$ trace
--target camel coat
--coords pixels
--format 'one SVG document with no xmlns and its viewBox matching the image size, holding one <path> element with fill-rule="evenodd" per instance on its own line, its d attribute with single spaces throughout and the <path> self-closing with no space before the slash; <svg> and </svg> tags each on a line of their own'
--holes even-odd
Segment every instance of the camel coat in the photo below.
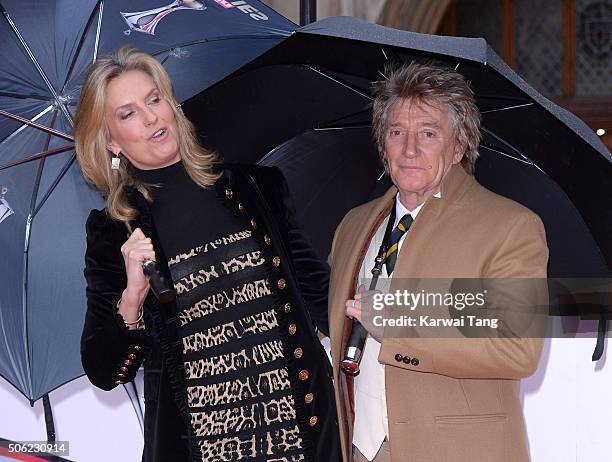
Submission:
<svg viewBox="0 0 612 462">
<path fill-rule="evenodd" d="M 531 375 L 537 367 L 543 343 L 540 338 L 390 338 L 384 335 L 378 360 L 385 366 L 386 397 L 392 462 L 521 462 L 529 460 L 528 444 L 521 405 L 520 379 Z M 480 185 L 459 166 L 452 166 L 441 185 L 441 198 L 429 197 L 413 224 L 400 250 L 392 280 L 403 278 L 546 278 L 548 252 L 543 224 L 537 215 L 519 204 L 495 194 Z M 353 298 L 359 269 L 372 237 L 393 206 L 397 190 L 394 186 L 382 197 L 351 210 L 337 227 L 330 256 L 332 271 L 330 283 L 330 333 L 343 457 L 345 462 L 350 461 L 354 402 L 352 381 L 339 370 L 351 324 L 345 314 L 345 300 Z M 537 304 L 546 304 L 546 290 L 531 295 Z"/>
</svg>

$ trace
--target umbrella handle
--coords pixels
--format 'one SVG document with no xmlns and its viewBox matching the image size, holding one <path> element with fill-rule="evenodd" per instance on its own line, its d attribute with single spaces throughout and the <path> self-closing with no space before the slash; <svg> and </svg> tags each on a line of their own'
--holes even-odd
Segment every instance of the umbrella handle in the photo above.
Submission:
<svg viewBox="0 0 612 462">
<path fill-rule="evenodd" d="M 168 303 L 174 300 L 176 296 L 175 292 L 171 287 L 166 278 L 162 275 L 154 261 L 150 260 L 146 260 L 142 265 L 144 274 L 148 276 L 151 289 L 158 300 L 162 303 Z"/>
<path fill-rule="evenodd" d="M 162 303 L 168 303 L 176 299 L 176 294 L 172 286 L 160 271 L 155 261 L 149 260 L 145 260 L 142 265 L 144 274 L 149 277 L 149 284 L 154 295 Z M 128 231 L 128 238 L 132 233 L 132 227 L 127 221 L 125 224 Z"/>
</svg>

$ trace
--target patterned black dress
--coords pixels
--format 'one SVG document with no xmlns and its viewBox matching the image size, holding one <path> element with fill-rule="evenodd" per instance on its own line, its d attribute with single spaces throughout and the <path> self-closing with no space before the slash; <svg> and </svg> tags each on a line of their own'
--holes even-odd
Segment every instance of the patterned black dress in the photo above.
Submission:
<svg viewBox="0 0 612 462">
<path fill-rule="evenodd" d="M 191 417 L 192 433 L 197 440 L 204 460 L 304 461 L 304 446 L 297 420 L 296 408 L 271 288 L 267 276 L 272 261 L 267 261 L 247 215 L 234 213 L 219 200 L 214 189 L 207 190 L 199 187 L 188 177 L 181 162 L 158 170 L 135 171 L 146 182 L 159 185 L 153 190 L 152 216 L 168 261 L 168 265 L 176 291 L 185 371 L 187 403 Z M 201 212 L 194 213 L 194 203 Z"/>
</svg>

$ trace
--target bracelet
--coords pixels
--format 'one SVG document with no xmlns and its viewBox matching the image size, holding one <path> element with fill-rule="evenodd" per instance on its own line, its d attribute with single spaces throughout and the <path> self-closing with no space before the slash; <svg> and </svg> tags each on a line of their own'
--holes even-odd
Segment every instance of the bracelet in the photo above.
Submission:
<svg viewBox="0 0 612 462">
<path fill-rule="evenodd" d="M 131 326 L 139 324 L 143 319 L 144 310 L 143 312 L 143 306 L 141 305 L 138 312 L 138 318 L 133 322 L 126 322 L 124 319 L 124 324 L 127 326 Z M 119 306 L 122 300 L 122 298 L 120 298 L 116 305 L 118 311 L 119 307 Z"/>
</svg>

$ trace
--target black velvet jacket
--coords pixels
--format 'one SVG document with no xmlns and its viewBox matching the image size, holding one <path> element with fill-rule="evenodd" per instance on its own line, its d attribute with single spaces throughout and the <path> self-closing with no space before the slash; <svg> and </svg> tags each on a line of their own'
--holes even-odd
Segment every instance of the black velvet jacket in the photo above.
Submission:
<svg viewBox="0 0 612 462">
<path fill-rule="evenodd" d="M 87 222 L 87 244 L 85 274 L 87 285 L 87 312 L 81 343 L 82 364 L 89 379 L 97 387 L 109 390 L 122 383 L 131 381 L 144 360 L 145 428 L 143 462 L 177 462 L 201 460 L 196 440 L 192 437 L 187 401 L 181 342 L 178 334 L 179 322 L 175 302 L 162 304 L 149 292 L 144 307 L 146 329 L 128 330 L 115 307 L 127 282 L 120 246 L 128 239 L 125 224 L 108 218 L 105 211 L 92 210 Z M 339 458 L 339 440 L 330 365 L 316 334 L 315 327 L 327 334 L 327 297 L 329 269 L 316 255 L 297 226 L 284 177 L 277 168 L 225 164 L 223 176 L 215 185 L 219 199 L 235 214 L 246 213 L 251 219 L 255 237 L 260 240 L 266 259 L 281 264 L 269 265 L 268 277 L 274 292 L 285 356 L 288 361 L 290 379 L 307 460 L 336 462 Z M 159 270 L 171 281 L 167 261 L 157 235 L 148 204 L 136 189 L 127 189 L 129 202 L 139 211 L 139 216 L 131 225 L 133 230 L 138 227 L 154 242 Z M 302 354 L 296 353 L 296 348 L 302 349 Z"/>
</svg>

